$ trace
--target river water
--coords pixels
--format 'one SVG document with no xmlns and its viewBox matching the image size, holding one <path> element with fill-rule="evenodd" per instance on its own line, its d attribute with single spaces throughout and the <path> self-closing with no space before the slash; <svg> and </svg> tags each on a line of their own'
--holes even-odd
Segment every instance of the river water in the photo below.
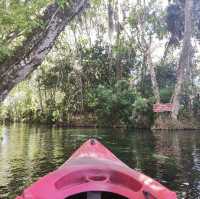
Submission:
<svg viewBox="0 0 200 199">
<path fill-rule="evenodd" d="M 14 199 L 17 194 L 21 193 L 23 189 L 42 176 L 53 170 L 62 164 L 78 146 L 89 138 L 97 138 L 122 160 L 131 167 L 134 168 L 159 181 L 166 186 L 177 192 L 180 199 L 200 199 L 200 132 L 196 131 L 160 132 L 155 133 L 145 130 L 128 130 L 94 129 L 60 129 L 41 126 L 18 124 L 8 126 L 1 126 L 0 131 L 3 137 L 0 142 L 0 199 Z"/>
</svg>

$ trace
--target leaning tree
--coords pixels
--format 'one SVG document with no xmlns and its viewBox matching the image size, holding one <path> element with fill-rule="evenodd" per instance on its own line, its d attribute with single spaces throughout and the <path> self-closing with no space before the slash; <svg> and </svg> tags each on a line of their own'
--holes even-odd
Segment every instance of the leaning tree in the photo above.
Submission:
<svg viewBox="0 0 200 199">
<path fill-rule="evenodd" d="M 45 57 L 52 48 L 55 42 L 59 35 L 75 16 L 79 15 L 88 5 L 88 0 L 69 0 L 67 1 L 57 1 L 47 6 L 43 13 L 37 17 L 39 17 L 42 25 L 37 26 L 30 31 L 25 38 L 19 47 L 15 48 L 14 52 L 4 60 L 1 62 L 0 60 L 0 102 L 4 100 L 13 87 L 21 81 L 23 80 L 39 66 L 45 58 Z M 17 35 L 17 30 L 10 35 Z M 6 7 L 9 7 L 9 3 Z"/>
</svg>

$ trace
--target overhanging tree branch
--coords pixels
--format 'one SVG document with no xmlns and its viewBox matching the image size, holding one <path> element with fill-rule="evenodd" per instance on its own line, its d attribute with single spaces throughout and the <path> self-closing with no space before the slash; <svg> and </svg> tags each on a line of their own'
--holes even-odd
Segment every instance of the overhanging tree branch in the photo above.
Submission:
<svg viewBox="0 0 200 199">
<path fill-rule="evenodd" d="M 15 51 L 14 55 L 7 60 L 2 64 L 0 64 L 0 102 L 3 101 L 13 87 L 18 83 L 23 80 L 40 65 L 45 58 L 48 53 L 52 48 L 56 40 L 59 35 L 74 17 L 82 12 L 86 8 L 88 4 L 88 0 L 73 0 L 69 6 L 64 9 L 60 8 L 57 3 L 52 4 L 47 7 L 41 19 L 45 25 L 41 27 L 34 29 L 24 42 L 22 46 Z"/>
</svg>

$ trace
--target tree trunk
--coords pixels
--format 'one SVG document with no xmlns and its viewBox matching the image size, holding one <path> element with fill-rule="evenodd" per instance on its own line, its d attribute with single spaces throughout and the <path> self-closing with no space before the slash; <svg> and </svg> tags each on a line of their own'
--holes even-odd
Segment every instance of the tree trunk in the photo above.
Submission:
<svg viewBox="0 0 200 199">
<path fill-rule="evenodd" d="M 118 81 L 123 79 L 123 67 L 121 63 L 121 61 L 118 57 L 118 63 L 116 65 L 116 80 Z"/>
<path fill-rule="evenodd" d="M 192 29 L 192 16 L 193 0 L 186 0 L 185 3 L 185 29 L 184 36 L 183 45 L 178 64 L 177 73 L 177 81 L 175 87 L 173 98 L 173 107 L 172 111 L 171 116 L 174 120 L 177 120 L 178 115 L 180 108 L 180 98 L 184 81 L 184 75 L 185 71 L 189 64 L 190 58 L 191 43 Z"/>
<path fill-rule="evenodd" d="M 107 7 L 108 11 L 108 30 L 109 46 L 109 52 L 111 52 L 112 45 L 113 41 L 113 31 L 114 27 L 113 20 L 113 9 L 112 0 L 108 0 L 108 9 Z"/>
<path fill-rule="evenodd" d="M 63 9 L 59 7 L 56 3 L 49 5 L 46 9 L 42 18 L 43 23 L 45 25 L 34 30 L 32 32 L 27 38 L 20 49 L 16 49 L 15 54 L 8 60 L 2 64 L 0 64 L 0 102 L 3 101 L 13 87 L 18 83 L 23 80 L 40 65 L 46 56 L 53 46 L 56 40 L 59 35 L 74 17 L 80 13 L 86 8 L 88 0 L 74 0 L 71 5 Z"/>
<path fill-rule="evenodd" d="M 38 86 L 39 102 L 41 111 L 43 113 L 44 113 L 43 102 L 41 89 L 39 81 L 37 86 Z"/>
<path fill-rule="evenodd" d="M 149 67 L 150 71 L 151 80 L 153 93 L 156 100 L 156 103 L 160 103 L 160 97 L 159 88 L 156 77 L 155 65 L 153 64 L 150 50 L 150 46 L 149 49 L 147 51 L 147 63 Z"/>
<path fill-rule="evenodd" d="M 119 19 L 119 4 L 118 0 L 115 3 L 115 8 L 114 15 L 115 25 L 116 39 L 115 44 L 117 47 L 118 48 L 122 45 L 120 39 L 121 31 L 121 27 L 120 27 L 121 25 Z M 122 80 L 123 78 L 123 67 L 121 61 L 121 54 L 120 49 L 119 51 L 116 55 L 116 80 L 119 81 L 117 80 Z"/>
<path fill-rule="evenodd" d="M 150 71 L 150 75 L 151 79 L 153 93 L 156 100 L 156 104 L 160 102 L 160 96 L 158 83 L 156 77 L 156 67 L 152 60 L 152 51 L 151 53 L 152 40 L 151 42 L 152 35 L 148 35 L 148 37 L 147 37 L 145 29 L 145 23 L 147 20 L 148 16 L 145 9 L 146 5 L 146 4 L 145 0 L 143 3 L 139 0 L 137 2 L 137 3 L 143 10 L 143 15 L 141 14 L 138 16 L 139 24 L 136 28 L 138 32 L 138 34 L 137 36 L 141 50 L 144 55 L 144 60 Z M 146 39 L 147 38 L 149 39 Z"/>
</svg>

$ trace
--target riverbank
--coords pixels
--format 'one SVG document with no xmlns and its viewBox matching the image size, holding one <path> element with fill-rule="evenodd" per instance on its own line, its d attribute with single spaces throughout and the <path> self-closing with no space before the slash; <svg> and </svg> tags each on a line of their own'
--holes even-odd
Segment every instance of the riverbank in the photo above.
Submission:
<svg viewBox="0 0 200 199">
<path fill-rule="evenodd" d="M 181 120 L 173 120 L 172 118 L 168 117 L 158 117 L 155 121 L 153 126 L 150 128 L 153 130 L 185 130 L 200 130 L 200 122 L 196 119 L 192 117 L 190 118 L 181 118 Z"/>
<path fill-rule="evenodd" d="M 18 121 L 12 122 L 14 121 L 0 122 L 3 124 L 9 124 L 18 123 L 31 124 L 40 125 L 51 126 L 57 128 L 92 128 L 99 129 L 103 128 L 120 129 L 125 129 L 129 128 L 134 129 L 147 129 L 155 131 L 156 130 L 176 131 L 177 130 L 200 130 L 200 124 L 198 121 L 194 120 L 190 120 L 174 121 L 169 119 L 161 120 L 156 120 L 154 124 L 152 126 L 148 124 L 138 124 L 134 126 L 118 125 L 106 125 L 100 124 L 95 120 L 75 119 L 69 122 L 65 121 L 60 121 L 52 123 L 52 122 L 38 122 L 31 121 L 33 122 L 27 121 Z M 0 140 L 2 136 L 0 132 L 0 134 Z"/>
<path fill-rule="evenodd" d="M 102 122 L 102 120 L 99 120 L 98 117 L 93 114 L 85 114 L 81 115 L 76 115 L 72 116 L 67 119 L 63 120 L 58 120 L 54 121 L 46 119 L 45 117 L 39 117 L 35 119 L 31 118 L 23 118 L 25 119 L 18 118 L 13 120 L 9 119 L 0 119 L 1 123 L 13 123 L 42 124 L 51 126 L 55 127 L 72 128 L 122 128 L 126 129 L 127 128 L 146 129 L 150 129 L 152 124 L 152 120 L 150 117 L 143 115 L 139 115 L 135 118 L 133 122 L 127 123 L 120 121 L 112 122 L 114 121 L 110 120 Z"/>
<path fill-rule="evenodd" d="M 113 124 L 108 122 L 106 123 L 102 123 L 98 121 L 98 118 L 93 115 L 81 115 L 77 116 L 72 116 L 70 119 L 63 121 L 62 120 L 53 122 L 54 121 L 40 120 L 41 119 L 33 120 L 14 120 L 16 121 L 10 120 L 0 120 L 2 124 L 3 123 L 7 123 L 5 124 L 12 123 L 18 123 L 33 124 L 46 125 L 58 128 L 110 128 L 117 129 L 115 128 L 124 129 L 130 128 L 134 129 L 165 130 L 175 130 L 173 131 L 180 130 L 200 130 L 200 123 L 197 119 L 193 118 L 182 118 L 181 120 L 175 121 L 173 120 L 169 117 L 159 117 L 154 120 L 155 121 L 150 121 L 148 117 L 142 116 L 144 117 L 138 117 L 138 118 L 134 123 L 134 125 L 132 125 L 128 126 L 122 123 L 117 123 Z"/>
</svg>

